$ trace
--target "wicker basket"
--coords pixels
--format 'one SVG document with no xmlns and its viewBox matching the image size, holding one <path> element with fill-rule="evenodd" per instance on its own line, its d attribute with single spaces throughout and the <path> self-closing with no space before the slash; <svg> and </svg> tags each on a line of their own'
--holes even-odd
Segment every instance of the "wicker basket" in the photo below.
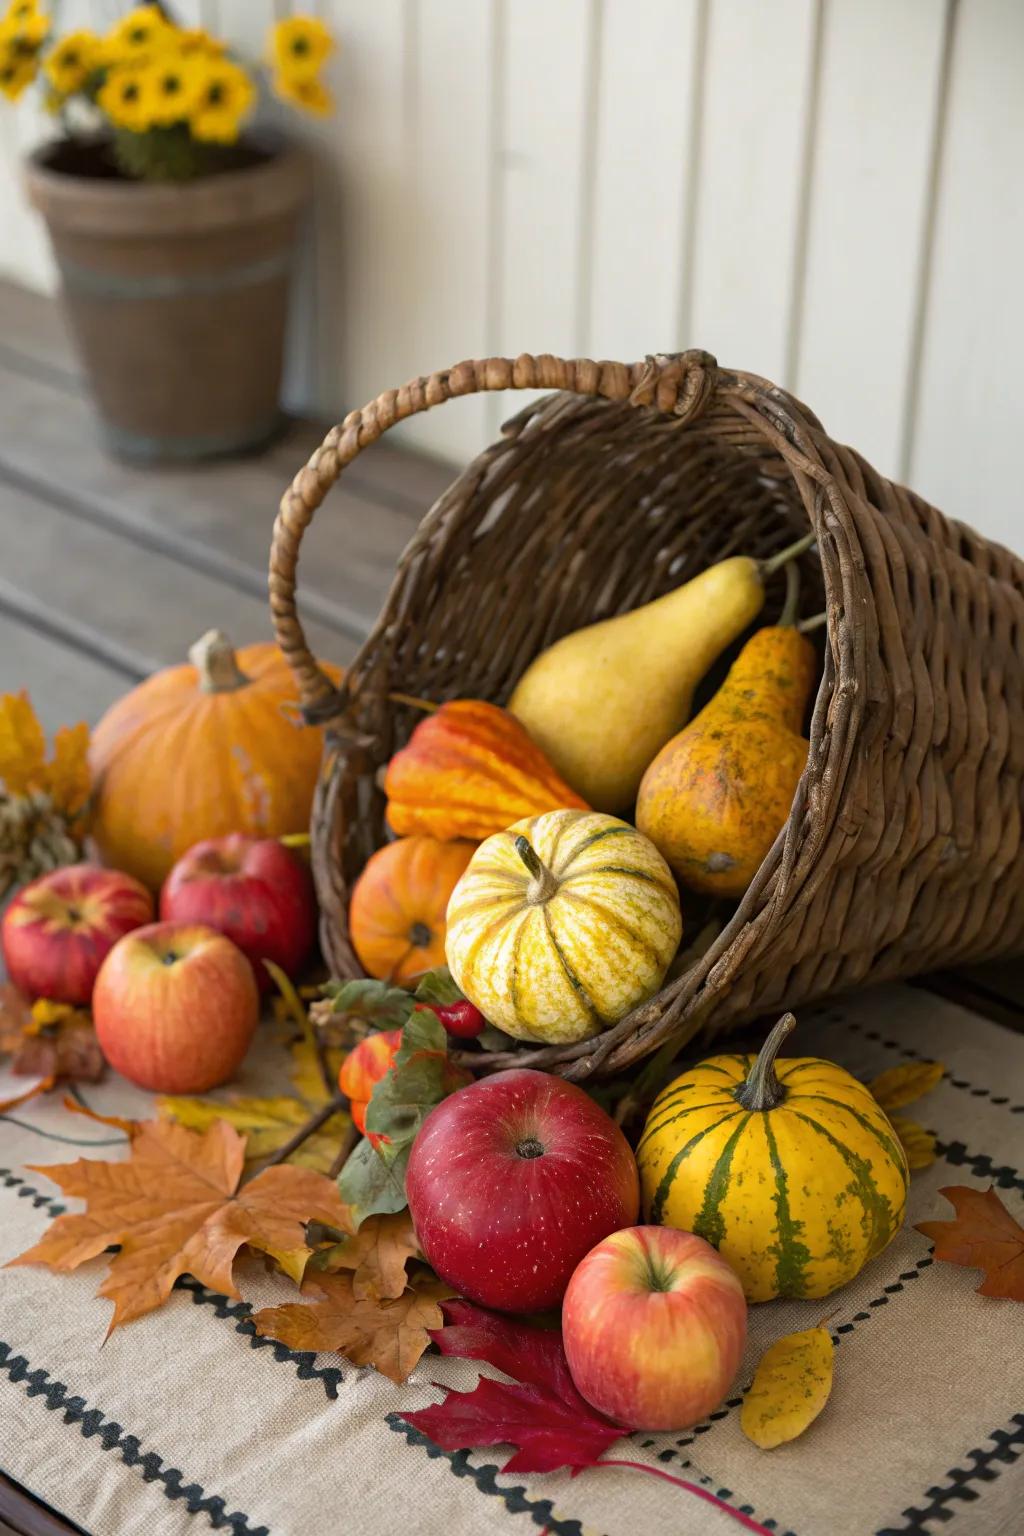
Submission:
<svg viewBox="0 0 1024 1536">
<path fill-rule="evenodd" d="M 878 474 L 854 452 L 833 442 L 807 408 L 761 378 L 720 368 L 707 353 L 690 352 L 627 365 L 546 356 L 466 362 L 383 395 L 333 429 L 283 497 L 271 554 L 270 593 L 278 640 L 294 670 L 308 719 L 330 722 L 311 834 L 325 954 L 337 975 L 361 974 L 346 933 L 350 883 L 386 834 L 377 773 L 420 718 L 388 700 L 393 691 L 439 700 L 461 696 L 504 702 L 528 662 L 559 635 L 655 598 L 730 553 L 768 556 L 813 527 L 818 545 L 802 562 L 807 603 L 827 610 L 823 674 L 813 712 L 809 760 L 787 823 L 725 929 L 686 971 L 608 1032 L 583 1042 L 476 1057 L 484 1069 L 525 1061 L 575 1079 L 625 1070 L 671 1038 L 679 1041 L 860 985 L 1024 949 L 1024 563 Z M 526 408 L 432 507 L 403 555 L 380 618 L 338 692 L 316 665 L 295 610 L 296 569 L 302 532 L 344 467 L 399 420 L 464 394 L 529 386 L 562 391 Z"/>
</svg>

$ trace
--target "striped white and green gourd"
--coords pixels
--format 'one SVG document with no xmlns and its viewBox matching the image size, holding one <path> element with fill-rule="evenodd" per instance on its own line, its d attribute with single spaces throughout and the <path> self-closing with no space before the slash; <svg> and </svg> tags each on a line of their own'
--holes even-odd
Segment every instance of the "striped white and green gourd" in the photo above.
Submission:
<svg viewBox="0 0 1024 1536">
<path fill-rule="evenodd" d="M 694 1232 L 712 1243 L 737 1271 L 749 1302 L 785 1297 L 823 1297 L 849 1281 L 893 1239 L 904 1219 L 909 1172 L 896 1132 L 866 1086 L 837 1065 L 815 1058 L 776 1059 L 780 1046 L 796 1023 L 789 1013 L 775 1027 L 758 1057 L 725 1054 L 705 1061 L 676 1078 L 655 1100 L 637 1151 L 646 1217 L 653 1223 Z"/>
</svg>

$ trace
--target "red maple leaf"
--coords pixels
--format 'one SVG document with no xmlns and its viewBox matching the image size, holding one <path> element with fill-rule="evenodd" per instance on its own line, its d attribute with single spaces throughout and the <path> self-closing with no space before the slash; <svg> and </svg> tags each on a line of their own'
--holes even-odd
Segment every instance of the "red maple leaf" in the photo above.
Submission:
<svg viewBox="0 0 1024 1536">
<path fill-rule="evenodd" d="M 573 1384 L 559 1332 L 512 1321 L 460 1300 L 441 1303 L 447 1326 L 430 1334 L 443 1355 L 485 1361 L 516 1380 L 511 1385 L 483 1376 L 474 1390 L 465 1394 L 448 1388 L 443 1403 L 401 1416 L 446 1451 L 510 1443 L 519 1448 L 501 1470 L 535 1474 L 568 1467 L 574 1474 L 597 1463 L 604 1450 L 629 1431 L 601 1415 L 586 1402 Z"/>
<path fill-rule="evenodd" d="M 991 1185 L 985 1192 L 966 1186 L 949 1186 L 938 1191 L 954 1205 L 956 1219 L 918 1223 L 917 1229 L 935 1242 L 935 1259 L 985 1271 L 985 1279 L 977 1289 L 982 1295 L 1006 1298 L 1024 1302 L 1024 1230 L 1007 1209 Z"/>
</svg>

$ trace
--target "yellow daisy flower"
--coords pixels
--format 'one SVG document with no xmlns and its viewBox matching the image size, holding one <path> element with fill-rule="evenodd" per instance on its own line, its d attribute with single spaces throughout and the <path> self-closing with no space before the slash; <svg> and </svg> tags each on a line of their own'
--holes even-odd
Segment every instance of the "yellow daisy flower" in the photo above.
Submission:
<svg viewBox="0 0 1024 1536">
<path fill-rule="evenodd" d="M 0 92 L 11 101 L 17 101 L 27 86 L 31 84 L 36 75 L 37 69 L 34 55 L 22 58 L 6 50 L 0 56 Z"/>
<path fill-rule="evenodd" d="M 27 23 L 34 22 L 41 14 L 39 0 L 10 0 L 3 17 L 0 26 L 18 29 Z"/>
<path fill-rule="evenodd" d="M 105 57 L 112 63 L 120 62 L 132 56 L 147 56 L 155 50 L 170 43 L 176 30 L 155 4 L 144 4 L 136 7 L 116 23 L 107 34 L 103 41 Z"/>
<path fill-rule="evenodd" d="M 318 77 L 295 76 L 279 72 L 272 77 L 272 88 L 279 98 L 315 116 L 325 116 L 330 114 L 334 107 L 334 100 L 331 93 Z"/>
<path fill-rule="evenodd" d="M 21 45 L 25 52 L 38 50 L 47 37 L 50 26 L 49 17 L 40 11 L 32 0 L 14 0 L 0 24 L 0 34 L 9 44 L 13 41 Z"/>
<path fill-rule="evenodd" d="M 62 96 L 70 95 L 81 89 L 89 75 L 99 66 L 99 41 L 95 34 L 85 28 L 65 34 L 47 55 L 43 65 L 44 71 L 55 92 Z"/>
<path fill-rule="evenodd" d="M 270 34 L 270 58 L 278 76 L 308 79 L 315 77 L 334 47 L 334 41 L 328 28 L 318 19 L 305 16 L 295 16 L 277 22 Z"/>
<path fill-rule="evenodd" d="M 238 137 L 241 124 L 252 108 L 256 94 L 252 80 L 244 69 L 227 58 L 202 59 L 190 120 L 191 133 L 196 140 L 225 143 L 233 143 Z"/>
<path fill-rule="evenodd" d="M 178 29 L 174 39 L 174 45 L 178 51 L 187 56 L 198 55 L 210 57 L 222 57 L 226 51 L 226 45 L 201 27 Z"/>
<path fill-rule="evenodd" d="M 138 133 L 146 130 L 153 125 L 151 95 L 146 88 L 145 71 L 135 67 L 113 67 L 96 96 L 97 105 L 114 126 Z"/>
<path fill-rule="evenodd" d="M 140 71 L 142 91 L 149 105 L 150 121 L 153 126 L 167 126 L 189 119 L 199 94 L 201 81 L 190 60 L 175 53 L 154 60 Z"/>
</svg>

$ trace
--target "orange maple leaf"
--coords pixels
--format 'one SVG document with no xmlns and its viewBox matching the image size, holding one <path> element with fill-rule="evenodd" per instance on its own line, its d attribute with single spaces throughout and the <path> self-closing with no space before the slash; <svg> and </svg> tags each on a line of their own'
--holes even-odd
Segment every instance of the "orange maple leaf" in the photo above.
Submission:
<svg viewBox="0 0 1024 1536">
<path fill-rule="evenodd" d="M 84 1158 L 70 1164 L 35 1167 L 68 1194 L 87 1201 L 85 1213 L 59 1215 L 35 1246 L 10 1262 L 14 1265 L 41 1264 L 59 1271 L 71 1271 L 113 1244 L 120 1244 L 98 1293 L 115 1303 L 110 1329 L 159 1307 L 167 1298 L 177 1278 L 186 1273 L 216 1292 L 237 1298 L 232 1271 L 237 1251 L 245 1244 L 269 1254 L 296 1283 L 300 1283 L 310 1251 L 305 1242 L 304 1223 L 314 1219 L 343 1230 L 348 1218 L 333 1181 L 307 1168 L 288 1164 L 267 1168 L 239 1190 L 246 1140 L 222 1120 L 199 1134 L 168 1120 L 139 1122 L 132 1137 L 130 1157 L 117 1163 Z"/>
<path fill-rule="evenodd" d="M 396 1384 L 405 1381 L 430 1343 L 430 1331 L 444 1326 L 440 1302 L 454 1295 L 450 1286 L 430 1274 L 419 1277 L 397 1298 L 356 1297 L 351 1272 L 332 1274 L 318 1274 L 303 1285 L 303 1294 L 317 1297 L 313 1304 L 289 1303 L 256 1311 L 252 1319 L 258 1336 L 277 1339 L 293 1350 L 337 1351 L 357 1366 L 372 1365 Z"/>
<path fill-rule="evenodd" d="M 1024 1230 L 1005 1207 L 992 1186 L 985 1192 L 966 1186 L 950 1186 L 939 1190 L 955 1207 L 956 1220 L 920 1222 L 915 1229 L 935 1241 L 935 1259 L 985 1271 L 985 1279 L 977 1289 L 980 1294 L 1024 1301 Z"/>
</svg>

